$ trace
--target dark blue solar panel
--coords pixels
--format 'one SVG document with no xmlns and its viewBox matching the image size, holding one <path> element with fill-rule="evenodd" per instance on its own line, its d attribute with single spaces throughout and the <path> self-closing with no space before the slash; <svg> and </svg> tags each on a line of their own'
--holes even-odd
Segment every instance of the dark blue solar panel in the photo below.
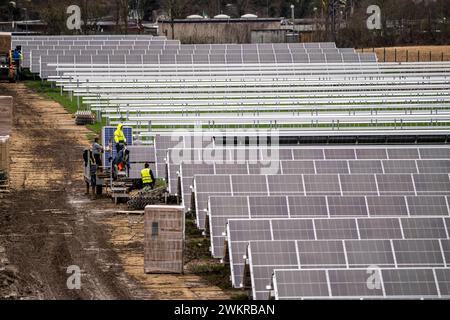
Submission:
<svg viewBox="0 0 450 320">
<path fill-rule="evenodd" d="M 108 146 L 112 141 L 112 157 L 113 159 L 116 155 L 116 144 L 114 141 L 114 132 L 116 129 L 116 127 L 104 127 L 102 133 L 102 142 L 104 147 Z M 123 127 L 123 131 L 127 141 L 127 145 L 132 145 L 133 141 L 133 132 L 131 127 Z M 104 166 L 109 166 L 110 164 L 109 157 L 110 159 L 111 155 L 110 152 L 104 152 L 104 156 L 103 161 Z"/>
</svg>

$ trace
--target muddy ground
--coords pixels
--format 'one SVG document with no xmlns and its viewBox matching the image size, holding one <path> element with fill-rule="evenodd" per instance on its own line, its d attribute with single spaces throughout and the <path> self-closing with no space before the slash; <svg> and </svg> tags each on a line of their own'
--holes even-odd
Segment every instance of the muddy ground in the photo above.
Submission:
<svg viewBox="0 0 450 320">
<path fill-rule="evenodd" d="M 0 299 L 205 299 L 227 299 L 231 294 L 213 285 L 206 283 L 203 278 L 188 272 L 184 275 L 147 275 L 143 273 L 143 255 L 142 250 L 143 228 L 142 215 L 120 215 L 116 212 L 124 207 L 116 206 L 107 198 L 92 200 L 90 196 L 84 194 L 85 186 L 82 177 L 82 151 L 88 144 L 93 132 L 74 124 L 74 119 L 59 104 L 44 99 L 27 89 L 23 83 L 15 84 L 0 83 L 0 95 L 12 95 L 14 99 L 14 126 L 11 138 L 11 165 L 10 172 L 12 192 L 0 194 Z M 67 284 L 68 277 L 67 268 L 74 265 L 81 268 L 81 289 L 68 289 Z"/>
</svg>

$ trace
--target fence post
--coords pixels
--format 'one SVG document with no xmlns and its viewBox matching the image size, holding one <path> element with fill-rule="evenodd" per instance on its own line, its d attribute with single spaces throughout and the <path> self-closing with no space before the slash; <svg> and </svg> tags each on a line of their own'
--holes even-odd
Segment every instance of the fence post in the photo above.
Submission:
<svg viewBox="0 0 450 320">
<path fill-rule="evenodd" d="M 441 52 L 441 60 L 443 63 L 444 59 L 444 52 Z"/>
<path fill-rule="evenodd" d="M 432 62 L 432 51 L 430 51 L 429 54 L 430 62 Z"/>
<path fill-rule="evenodd" d="M 418 49 L 417 56 L 417 62 L 420 62 L 420 52 Z"/>
<path fill-rule="evenodd" d="M 394 52 L 394 61 L 397 62 L 397 50 L 395 47 Z"/>
<path fill-rule="evenodd" d="M 409 50 L 406 50 L 406 62 L 409 62 Z"/>
<path fill-rule="evenodd" d="M 385 63 L 386 61 L 386 47 L 384 47 L 384 58 L 383 59 Z"/>
</svg>

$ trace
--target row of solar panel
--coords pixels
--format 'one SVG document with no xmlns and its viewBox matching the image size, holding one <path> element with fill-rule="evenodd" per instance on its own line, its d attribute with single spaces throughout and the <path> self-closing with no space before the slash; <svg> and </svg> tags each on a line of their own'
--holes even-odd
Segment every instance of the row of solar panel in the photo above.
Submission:
<svg viewBox="0 0 450 320">
<path fill-rule="evenodd" d="M 195 211 L 198 227 L 203 229 L 205 225 L 206 211 L 208 207 L 209 196 L 221 195 L 236 196 L 259 195 L 302 195 L 306 196 L 313 195 L 330 195 L 347 196 L 366 195 L 450 195 L 450 182 L 448 174 L 366 174 L 344 175 L 337 174 L 297 175 L 195 175 L 193 181 L 193 190 L 194 198 L 191 202 L 191 209 Z M 185 196 L 189 191 L 181 190 Z"/>
<path fill-rule="evenodd" d="M 223 50 L 241 48 L 249 49 L 256 48 L 303 48 L 310 49 L 318 48 L 329 49 L 336 48 L 335 43 L 321 43 L 317 42 L 313 43 L 273 43 L 251 44 L 181 44 L 179 40 L 169 40 L 164 37 L 157 37 L 149 35 L 129 35 L 125 36 L 69 36 L 33 37 L 13 37 L 12 42 L 14 46 L 19 45 L 31 45 L 35 44 L 50 45 L 60 45 L 66 42 L 67 43 L 74 42 L 86 44 L 99 44 L 106 43 L 103 41 L 123 41 L 123 43 L 128 43 L 125 41 L 143 41 L 145 40 L 157 42 L 165 42 L 170 45 L 192 50 L 201 49 Z"/>
<path fill-rule="evenodd" d="M 390 268 L 375 268 L 356 269 L 298 270 L 274 270 L 273 283 L 273 297 L 280 300 L 307 299 L 364 299 L 420 299 L 424 298 L 433 299 L 437 298 L 450 299 L 450 268 L 413 268 L 398 269 Z"/>
<path fill-rule="evenodd" d="M 450 173 L 450 160 L 281 160 L 274 158 L 271 161 L 259 162 L 255 159 L 253 162 L 243 161 L 232 161 L 225 163 L 220 159 L 216 159 L 217 163 L 199 161 L 196 163 L 184 163 L 180 165 L 168 165 L 168 181 L 170 190 L 177 191 L 172 187 L 177 185 L 178 176 L 182 176 L 184 181 L 191 183 L 188 179 L 197 174 L 302 174 L 373 174 L 377 173 L 381 174 L 390 173 Z"/>
<path fill-rule="evenodd" d="M 184 206 L 187 210 L 191 202 L 191 187 L 193 184 L 193 177 L 196 175 L 220 175 L 227 174 L 248 175 L 269 174 L 273 175 L 277 174 L 288 175 L 292 174 L 296 175 L 301 174 L 405 174 L 420 173 L 427 174 L 450 173 L 450 160 L 348 160 L 316 160 L 312 161 L 302 160 L 287 160 L 279 161 L 276 159 L 267 163 L 249 162 L 245 163 L 239 162 L 221 163 L 221 162 L 213 164 L 201 162 L 192 164 L 184 163 L 181 165 L 169 165 L 168 170 L 167 179 L 169 191 L 182 196 Z M 291 190 L 301 192 L 300 190 L 295 189 Z"/>
<path fill-rule="evenodd" d="M 67 60 L 79 60 L 73 63 L 103 64 L 193 64 L 233 64 L 252 63 L 256 64 L 260 63 L 264 64 L 269 63 L 345 63 L 376 62 L 376 57 L 371 54 L 279 54 L 275 55 L 271 54 L 257 56 L 245 55 L 228 56 L 228 55 L 166 55 L 135 55 L 99 56 L 95 55 L 63 56 L 61 63 L 67 63 Z M 41 56 L 40 62 L 35 64 L 33 61 L 30 68 L 33 73 L 40 73 L 41 77 L 46 78 L 52 76 L 61 76 L 65 73 L 56 71 L 58 61 L 60 56 Z"/>
<path fill-rule="evenodd" d="M 225 233 L 229 219 L 249 219 L 256 220 L 265 218 L 292 219 L 304 218 L 325 219 L 331 218 L 329 235 L 321 234 L 318 239 L 354 239 L 348 234 L 357 227 L 336 223 L 337 219 L 350 217 L 371 219 L 384 217 L 383 219 L 398 217 L 449 217 L 448 197 L 431 195 L 423 196 L 296 196 L 246 196 L 210 196 L 208 207 L 208 218 L 206 226 L 211 242 L 211 252 L 214 258 L 224 258 L 224 247 Z M 396 239 L 401 238 L 404 233 L 395 221 L 395 228 L 382 225 L 379 230 L 385 229 L 394 230 L 390 233 Z M 260 225 L 273 225 L 255 221 L 255 230 L 262 230 Z M 427 229 L 422 225 L 422 231 L 424 235 L 429 236 Z M 292 229 L 295 235 L 303 231 L 296 230 L 292 224 Z M 432 220 L 422 219 L 423 223 L 432 223 Z M 375 239 L 379 236 L 374 233 L 371 239 Z M 253 229 L 245 227 L 250 234 Z M 227 235 L 230 242 L 230 233 L 228 229 Z M 435 218 L 435 223 L 440 224 L 439 220 Z M 316 238 L 318 232 L 312 232 Z M 287 238 L 289 232 L 285 229 Z M 246 225 L 253 225 L 249 221 Z"/>
<path fill-rule="evenodd" d="M 268 299 L 273 271 L 277 269 L 318 269 L 334 268 L 339 269 L 366 268 L 366 280 L 369 276 L 367 272 L 380 267 L 390 267 L 399 270 L 406 268 L 446 267 L 450 257 L 450 240 L 429 240 L 396 240 L 392 241 L 372 240 L 338 241 L 250 241 L 247 253 L 249 264 L 253 295 L 253 299 Z M 415 281 L 403 283 L 404 296 L 412 296 L 416 290 L 425 296 L 440 297 L 437 292 L 429 293 L 428 284 L 422 283 L 412 293 L 408 288 L 413 285 Z M 370 287 L 366 287 L 365 294 L 361 293 L 353 295 L 354 298 L 367 297 Z M 387 291 L 388 296 L 395 295 Z"/>
</svg>

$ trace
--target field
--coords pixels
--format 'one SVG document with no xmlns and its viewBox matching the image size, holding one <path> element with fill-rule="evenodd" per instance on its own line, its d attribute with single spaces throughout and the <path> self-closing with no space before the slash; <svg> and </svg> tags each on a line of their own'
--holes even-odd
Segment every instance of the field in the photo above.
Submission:
<svg viewBox="0 0 450 320">
<path fill-rule="evenodd" d="M 450 45 L 443 46 L 409 46 L 397 47 L 375 48 L 360 49 L 357 51 L 364 52 L 371 52 L 375 51 L 380 62 L 415 62 L 419 61 L 423 62 L 430 61 L 450 61 Z"/>
</svg>

